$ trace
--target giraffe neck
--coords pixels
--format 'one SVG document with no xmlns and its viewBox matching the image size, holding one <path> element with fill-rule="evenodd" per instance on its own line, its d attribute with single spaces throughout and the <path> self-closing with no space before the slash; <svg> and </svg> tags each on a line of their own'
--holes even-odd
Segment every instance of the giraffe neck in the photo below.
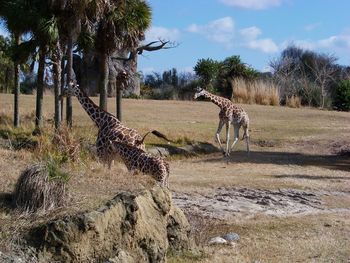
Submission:
<svg viewBox="0 0 350 263">
<path fill-rule="evenodd" d="M 116 117 L 109 113 L 105 111 L 98 106 L 88 97 L 84 91 L 77 87 L 75 87 L 74 92 L 74 94 L 77 98 L 84 109 L 88 114 L 89 116 L 99 128 L 104 124 L 107 119 L 110 121 L 112 120 L 117 123 L 121 123 L 120 122 Z"/>
<path fill-rule="evenodd" d="M 113 147 L 115 152 L 120 156 L 123 161 L 127 164 L 131 163 L 134 158 L 135 160 L 135 154 L 141 153 L 145 152 L 144 151 L 138 148 L 124 144 L 125 143 L 119 143 L 113 142 L 114 145 L 111 147 Z"/>
<path fill-rule="evenodd" d="M 206 91 L 203 95 L 204 97 L 208 99 L 219 107 L 222 108 L 226 106 L 227 106 L 228 102 L 231 102 L 228 99 L 218 96 Z"/>
</svg>

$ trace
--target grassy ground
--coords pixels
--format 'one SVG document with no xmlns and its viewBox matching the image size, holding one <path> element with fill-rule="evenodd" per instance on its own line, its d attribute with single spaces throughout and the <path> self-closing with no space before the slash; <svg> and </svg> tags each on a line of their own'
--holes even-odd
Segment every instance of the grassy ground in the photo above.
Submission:
<svg viewBox="0 0 350 263">
<path fill-rule="evenodd" d="M 233 188 L 244 187 L 251 189 L 294 189 L 318 192 L 326 191 L 332 194 L 322 196 L 322 202 L 327 209 L 335 208 L 344 210 L 332 210 L 322 213 L 281 217 L 256 214 L 250 218 L 238 216 L 228 221 L 189 215 L 193 226 L 196 240 L 203 245 L 203 256 L 199 258 L 200 262 L 347 262 L 350 258 L 350 222 L 349 218 L 350 160 L 349 155 L 339 155 L 346 145 L 350 146 L 350 113 L 340 112 L 253 105 L 242 105 L 249 115 L 251 122 L 252 153 L 248 157 L 244 150 L 244 143 L 240 142 L 231 157 L 225 158 L 219 153 L 188 158 L 169 158 L 171 170 L 170 183 L 171 190 L 177 193 L 212 195 L 221 187 Z M 151 129 L 156 129 L 179 141 L 200 141 L 212 143 L 218 122 L 218 109 L 214 104 L 207 102 L 155 101 L 147 100 L 129 100 L 123 100 L 123 122 L 143 133 Z M 121 189 L 132 189 L 146 187 L 153 183 L 149 178 L 139 176 L 130 178 L 124 166 L 117 162 L 110 171 L 97 162 L 89 153 L 88 154 L 75 165 L 68 167 L 73 176 L 69 183 L 71 198 L 69 207 L 55 213 L 66 213 L 98 206 L 101 202 L 113 196 Z M 5 135 L 11 133 L 29 134 L 33 127 L 32 120 L 35 102 L 34 96 L 21 96 L 21 112 L 25 128 L 15 131 L 10 126 L 11 116 L 13 107 L 11 95 L 0 94 L 0 133 L 1 137 L 0 160 L 0 201 L 6 199 L 6 194 L 11 192 L 20 173 L 24 168 L 38 159 L 39 152 L 27 149 L 15 150 L 8 146 L 8 140 Z M 74 136 L 79 140 L 93 145 L 97 131 L 87 115 L 74 98 L 73 128 Z M 0 252 L 11 249 L 6 241 L 20 225 L 29 223 L 27 218 L 18 219 L 16 213 L 1 205 L 0 210 Z M 205 245 L 208 238 L 229 231 L 240 233 L 241 239 L 235 247 Z M 52 129 L 53 107 L 53 97 L 47 95 L 44 99 L 45 125 L 47 130 Z M 198 258 L 193 256 L 178 257 L 172 256 L 169 262 L 198 262 Z M 165 143 L 149 136 L 146 143 Z M 110 99 L 109 103 L 111 112 L 115 112 L 114 100 Z M 39 216 L 29 220 L 47 220 Z M 343 193 L 342 195 L 333 195 L 332 192 Z M 46 139 L 50 141 L 50 133 Z M 18 225 L 13 225 L 15 219 Z"/>
</svg>

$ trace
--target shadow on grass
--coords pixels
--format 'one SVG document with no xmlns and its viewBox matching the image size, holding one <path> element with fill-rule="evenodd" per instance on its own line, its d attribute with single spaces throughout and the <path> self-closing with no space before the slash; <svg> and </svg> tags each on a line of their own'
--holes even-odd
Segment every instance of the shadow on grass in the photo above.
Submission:
<svg viewBox="0 0 350 263">
<path fill-rule="evenodd" d="M 272 177 L 279 178 L 284 178 L 299 179 L 316 180 L 350 180 L 350 177 L 340 176 L 319 176 L 309 175 L 297 174 L 293 174 L 291 175 L 275 175 Z"/>
<path fill-rule="evenodd" d="M 206 159 L 210 162 L 221 162 L 240 163 L 267 164 L 288 165 L 311 166 L 317 166 L 329 169 L 346 171 L 350 171 L 350 160 L 349 156 L 343 155 L 310 155 L 299 153 L 277 152 L 262 151 L 260 152 L 252 152 L 248 155 L 245 151 L 233 151 L 230 157 L 226 158 L 222 157 L 213 157 Z"/>
<path fill-rule="evenodd" d="M 12 200 L 13 196 L 11 193 L 0 193 L 0 209 L 11 210 L 15 207 L 13 207 L 13 201 L 12 203 L 13 199 Z"/>
<path fill-rule="evenodd" d="M 182 155 L 188 157 L 194 156 L 198 154 L 209 154 L 217 152 L 219 152 L 219 148 L 218 148 L 213 145 L 209 143 L 203 142 L 198 142 L 190 144 L 189 144 L 182 146 L 177 146 L 169 144 L 152 144 L 151 146 L 156 148 L 160 151 L 166 155 Z"/>
</svg>

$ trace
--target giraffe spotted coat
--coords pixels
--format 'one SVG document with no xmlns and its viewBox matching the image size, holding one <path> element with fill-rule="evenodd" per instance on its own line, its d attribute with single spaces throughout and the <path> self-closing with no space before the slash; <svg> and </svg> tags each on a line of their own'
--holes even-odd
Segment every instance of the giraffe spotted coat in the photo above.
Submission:
<svg viewBox="0 0 350 263">
<path fill-rule="evenodd" d="M 248 115 L 243 108 L 234 104 L 229 100 L 225 98 L 215 95 L 203 89 L 199 88 L 194 95 L 194 99 L 201 97 L 207 98 L 208 99 L 215 104 L 220 108 L 219 117 L 219 123 L 215 138 L 219 144 L 220 147 L 224 152 L 226 156 L 229 156 L 231 151 L 238 140 L 239 136 L 239 131 L 242 126 L 244 132 L 243 137 L 246 141 L 247 152 L 249 152 L 249 119 Z M 224 150 L 220 138 L 220 133 L 224 125 L 226 125 L 226 150 Z M 229 132 L 230 127 L 230 123 L 234 129 L 234 140 L 230 148 L 229 146 L 230 134 Z"/>
<path fill-rule="evenodd" d="M 113 151 L 118 154 L 125 164 L 129 171 L 141 171 L 142 173 L 151 175 L 155 180 L 159 182 L 162 187 L 168 187 L 169 168 L 169 164 L 161 157 L 157 156 L 153 156 L 152 154 L 146 152 L 142 149 L 122 143 L 115 141 L 110 141 Z"/>
<path fill-rule="evenodd" d="M 71 84 L 65 91 L 65 95 L 72 95 L 76 96 L 82 106 L 94 122 L 98 128 L 98 133 L 96 143 L 97 155 L 102 162 L 108 164 L 109 168 L 112 162 L 115 157 L 114 153 L 111 148 L 109 141 L 115 141 L 125 143 L 141 149 L 145 148 L 143 141 L 144 138 L 138 134 L 136 130 L 127 127 L 120 122 L 115 116 L 108 112 L 102 109 L 98 106 L 88 97 L 84 91 L 80 89 L 78 85 Z"/>
</svg>

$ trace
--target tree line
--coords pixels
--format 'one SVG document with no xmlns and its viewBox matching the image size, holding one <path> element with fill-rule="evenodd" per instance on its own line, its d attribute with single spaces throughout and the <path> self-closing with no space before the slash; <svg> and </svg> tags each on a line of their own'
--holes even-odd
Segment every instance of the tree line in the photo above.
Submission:
<svg viewBox="0 0 350 263">
<path fill-rule="evenodd" d="M 144 97 L 156 99 L 160 99 L 183 98 L 182 94 L 191 91 L 198 85 L 228 98 L 232 99 L 234 91 L 239 87 L 234 87 L 235 83 L 241 83 L 237 79 L 243 80 L 249 84 L 258 81 L 262 81 L 278 88 L 278 92 L 280 96 L 280 102 L 283 106 L 292 97 L 299 97 L 302 105 L 324 108 L 333 108 L 339 110 L 350 110 L 350 67 L 337 64 L 337 58 L 332 55 L 319 53 L 290 45 L 276 58 L 269 63 L 271 72 L 259 72 L 241 60 L 240 56 L 235 55 L 228 57 L 221 61 L 208 58 L 199 59 L 194 67 L 194 73 L 183 73 L 179 74 L 175 68 L 159 73 L 155 72 L 143 75 L 142 80 L 142 88 Z"/>
</svg>

